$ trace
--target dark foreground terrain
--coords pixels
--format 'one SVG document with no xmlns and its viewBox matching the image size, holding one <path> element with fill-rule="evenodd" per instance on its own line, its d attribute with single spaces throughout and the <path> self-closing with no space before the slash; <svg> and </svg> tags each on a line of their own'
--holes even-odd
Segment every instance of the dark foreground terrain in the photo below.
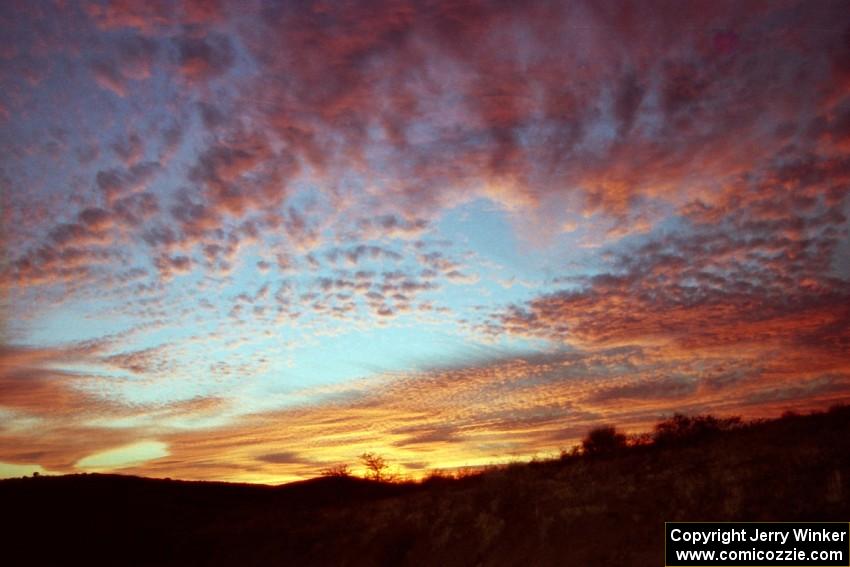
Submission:
<svg viewBox="0 0 850 567">
<path fill-rule="evenodd" d="M 0 480 L 0 563 L 7 565 L 512 565 L 663 566 L 663 522 L 675 520 L 734 520 L 745 521 L 850 521 L 850 410 L 843 408 L 823 413 L 693 434 L 690 430 L 627 448 L 605 447 L 588 455 L 506 466 L 461 479 L 434 478 L 419 484 L 390 484 L 343 477 L 330 477 L 276 487 L 171 481 L 109 475 L 82 475 Z"/>
</svg>

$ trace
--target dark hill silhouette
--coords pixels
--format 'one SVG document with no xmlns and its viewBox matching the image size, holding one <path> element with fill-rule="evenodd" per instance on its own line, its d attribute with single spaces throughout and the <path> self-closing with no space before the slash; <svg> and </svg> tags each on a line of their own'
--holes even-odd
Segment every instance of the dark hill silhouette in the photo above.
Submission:
<svg viewBox="0 0 850 567">
<path fill-rule="evenodd" d="M 357 565 L 662 565 L 664 520 L 792 521 L 796 520 L 847 521 L 850 515 L 850 410 L 842 407 L 829 412 L 751 424 L 679 417 L 656 429 L 656 444 L 647 439 L 627 448 L 619 440 L 603 451 L 554 460 L 497 467 L 462 479 L 435 478 L 422 483 L 383 483 L 351 477 L 326 477 L 278 486 L 176 481 L 112 475 L 78 475 L 0 480 L 2 563 L 10 565 Z"/>
</svg>

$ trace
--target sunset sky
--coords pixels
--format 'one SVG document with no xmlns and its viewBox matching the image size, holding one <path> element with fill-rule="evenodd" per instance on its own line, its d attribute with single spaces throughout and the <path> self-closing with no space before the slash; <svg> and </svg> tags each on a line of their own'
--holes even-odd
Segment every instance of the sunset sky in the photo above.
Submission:
<svg viewBox="0 0 850 567">
<path fill-rule="evenodd" d="M 403 474 L 552 455 L 572 446 L 593 426 L 609 423 L 636 432 L 675 412 L 764 417 L 850 402 L 850 28 L 847 2 L 639 1 L 501 2 L 392 0 L 307 2 L 35 1 L 0 2 L 0 323 L 0 476 L 105 471 L 161 477 L 277 483 L 316 475 L 322 468 L 374 450 Z"/>
</svg>

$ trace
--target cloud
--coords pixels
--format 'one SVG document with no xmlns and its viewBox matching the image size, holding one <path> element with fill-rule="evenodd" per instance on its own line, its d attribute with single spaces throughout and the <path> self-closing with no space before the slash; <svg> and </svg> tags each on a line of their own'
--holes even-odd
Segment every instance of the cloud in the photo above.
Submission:
<svg viewBox="0 0 850 567">
<path fill-rule="evenodd" d="M 270 453 L 257 456 L 257 460 L 265 463 L 278 464 L 295 464 L 304 463 L 304 459 L 298 454 L 294 452 L 278 452 L 276 453 Z"/>
<path fill-rule="evenodd" d="M 144 148 L 140 137 L 137 133 L 132 133 L 124 140 L 120 140 L 113 144 L 112 149 L 122 160 L 129 168 L 137 163 L 144 154 Z"/>
<path fill-rule="evenodd" d="M 156 41 L 140 35 L 128 35 L 120 38 L 112 45 L 108 55 L 99 56 L 92 61 L 91 68 L 98 85 L 113 92 L 120 97 L 126 97 L 128 82 L 149 79 L 157 57 L 159 48 Z"/>
<path fill-rule="evenodd" d="M 6 261 L 0 270 L 15 335 L 51 336 L 51 309 L 63 320 L 91 307 L 87 330 L 128 317 L 153 330 L 209 329 L 209 338 L 180 338 L 172 350 L 134 341 L 81 355 L 65 348 L 17 349 L 0 382 L 9 425 L 0 436 L 0 460 L 69 471 L 83 458 L 145 439 L 166 443 L 170 454 L 127 470 L 204 478 L 270 479 L 311 474 L 316 463 L 347 461 L 356 450 L 384 450 L 410 468 L 488 460 L 531 450 L 554 450 L 608 419 L 637 429 L 664 412 L 698 410 L 760 414 L 845 400 L 848 370 L 848 237 L 850 35 L 838 4 L 639 4 L 627 7 L 603 2 L 533 4 L 378 0 L 366 3 L 254 3 L 235 10 L 218 2 L 118 1 L 69 6 L 59 15 L 36 4 L 0 23 L 13 45 L 3 50 L 1 115 L 12 137 L 1 174 Z M 294 403 L 229 421 L 261 386 L 248 382 L 305 346 L 348 330 L 431 325 L 461 341 L 538 346 L 549 354 L 499 354 L 447 368 L 376 378 L 331 397 L 313 391 Z M 140 389 L 174 385 L 185 373 L 204 395 L 132 405 Z M 496 268 L 487 262 L 515 240 L 515 265 Z M 540 281 L 540 286 L 491 287 L 493 281 Z M 204 359 L 223 344 L 234 360 Z M 505 234 L 486 223 L 503 218 Z M 239 375 L 244 389 L 228 389 Z"/>
<path fill-rule="evenodd" d="M 98 341 L 84 342 L 57 348 L 33 348 L 21 346 L 0 346 L 0 391 L 2 395 L 1 407 L 44 417 L 80 415 L 102 403 L 98 410 L 107 413 L 117 411 L 121 408 L 104 400 L 100 400 L 85 387 L 90 381 L 87 376 L 59 369 L 56 365 L 77 363 L 88 360 L 108 347 L 109 339 Z"/>
<path fill-rule="evenodd" d="M 13 372 L 5 371 L 0 389 L 3 394 L 3 406 L 9 408 L 30 413 L 38 413 L 52 415 L 68 415 L 78 412 L 93 405 L 94 399 L 82 391 L 74 388 L 75 377 L 59 372 L 37 371 L 29 371 L 21 369 Z"/>
<path fill-rule="evenodd" d="M 183 275 L 190 272 L 193 264 L 192 259 L 184 255 L 179 255 L 173 256 L 163 255 L 155 259 L 154 264 L 159 271 L 164 280 L 168 280 L 177 275 Z"/>
<path fill-rule="evenodd" d="M 576 442 L 595 424 L 614 422 L 628 430 L 646 429 L 660 417 L 678 411 L 698 413 L 709 409 L 724 416 L 745 410 L 761 415 L 775 415 L 791 407 L 813 407 L 847 398 L 846 377 L 825 380 L 821 373 L 787 383 L 787 395 L 771 395 L 777 385 L 771 367 L 758 357 L 733 360 L 712 355 L 673 360 L 657 349 L 632 347 L 603 350 L 507 358 L 418 373 L 375 377 L 358 384 L 346 384 L 314 393 L 310 403 L 249 416 L 211 432 L 176 432 L 167 438 L 174 460 L 134 469 L 143 474 L 178 474 L 187 478 L 265 479 L 316 475 L 321 462 L 355 462 L 358 453 L 376 451 L 413 473 L 425 467 L 485 464 L 504 458 L 554 452 Z"/>
<path fill-rule="evenodd" d="M 194 82 L 209 80 L 225 73 L 234 64 L 234 54 L 230 41 L 226 36 L 218 34 L 211 34 L 205 37 L 196 37 L 189 35 L 183 35 L 173 40 L 177 54 L 177 63 L 179 72 L 186 80 Z"/>
<path fill-rule="evenodd" d="M 157 417 L 157 442 L 168 446 L 169 457 L 157 453 L 151 461 L 118 464 L 131 474 L 188 478 L 272 481 L 316 475 L 322 463 L 356 461 L 356 454 L 375 450 L 412 473 L 426 467 L 483 464 L 505 458 L 555 452 L 580 438 L 593 424 L 615 422 L 628 429 L 646 428 L 660 416 L 677 411 L 701 412 L 709 408 L 723 416 L 746 410 L 765 416 L 793 407 L 802 408 L 847 398 L 847 373 L 827 375 L 815 370 L 807 377 L 798 374 L 778 380 L 784 370 L 781 348 L 768 360 L 761 352 L 732 359 L 711 352 L 689 357 L 672 357 L 663 349 L 644 347 L 623 347 L 590 351 L 504 357 L 416 373 L 379 376 L 358 382 L 300 392 L 301 404 L 240 417 L 212 427 L 196 428 L 168 427 L 170 420 L 191 415 L 215 415 L 221 412 L 221 400 L 189 400 L 185 404 L 137 409 Z M 145 429 L 137 427 L 121 440 L 111 436 L 96 445 L 78 445 L 72 450 L 41 443 L 30 446 L 28 454 L 13 450 L 0 439 L 0 459 L 11 462 L 34 462 L 53 470 L 67 470 L 84 457 L 151 438 Z M 44 457 L 33 458 L 32 451 L 44 452 Z"/>
<path fill-rule="evenodd" d="M 271 218 L 293 193 L 293 183 L 309 175 L 329 186 L 324 196 L 336 210 L 308 213 L 289 206 L 279 219 L 300 251 L 315 250 L 326 227 L 358 240 L 419 238 L 443 209 L 482 197 L 502 203 L 517 224 L 532 224 L 531 234 L 546 232 L 541 215 L 564 224 L 557 211 L 579 207 L 589 224 L 613 218 L 608 240 L 649 232 L 673 208 L 712 203 L 719 186 L 732 186 L 741 175 L 760 175 L 804 152 L 810 135 L 821 141 L 824 156 L 843 150 L 844 104 L 820 87 L 840 79 L 846 53 L 845 30 L 832 24 L 832 8 L 773 7 L 765 11 L 730 5 L 672 10 L 635 7 L 630 20 L 650 22 L 644 27 L 622 22 L 607 9 L 583 3 L 519 10 L 508 5 L 396 3 L 347 4 L 330 14 L 307 4 L 246 9 L 244 16 L 257 24 L 226 34 L 216 27 L 228 13 L 215 3 L 152 3 L 143 7 L 119 2 L 87 5 L 86 11 L 100 28 L 123 32 L 102 40 L 109 57 L 93 62 L 101 82 L 124 95 L 129 81 L 143 80 L 157 67 L 170 79 L 181 77 L 189 83 L 172 85 L 214 135 L 201 140 L 186 182 L 203 190 L 193 201 L 219 214 L 214 223 L 258 213 Z M 114 147 L 129 169 L 102 169 L 96 182 L 109 201 L 145 187 L 153 174 L 140 146 L 141 134 L 130 133 Z M 241 57 L 249 58 L 258 72 L 223 87 L 214 100 L 195 87 L 230 73 Z M 763 22 L 805 21 L 801 41 L 793 42 Z M 703 31 L 683 37 L 668 32 L 696 22 Z"/>
<path fill-rule="evenodd" d="M 152 218 L 160 212 L 159 202 L 155 195 L 147 192 L 141 192 L 117 199 L 113 204 L 113 210 L 118 218 L 126 225 L 130 228 L 136 228 L 143 224 L 148 220 Z"/>
<path fill-rule="evenodd" d="M 98 189 L 102 192 L 109 203 L 113 203 L 120 198 L 143 190 L 160 170 L 159 164 L 155 162 L 142 162 L 125 169 L 110 169 L 99 171 L 96 176 L 96 182 Z"/>
<path fill-rule="evenodd" d="M 169 456 L 166 444 L 156 441 L 140 441 L 132 444 L 114 448 L 89 455 L 79 460 L 74 466 L 79 469 L 89 471 L 111 471 L 139 464 L 140 463 Z"/>
<path fill-rule="evenodd" d="M 93 2 L 89 3 L 87 7 L 88 14 L 96 21 L 99 27 L 107 29 L 114 28 L 135 28 L 145 31 L 151 30 L 153 27 L 167 25 L 169 18 L 169 2 L 157 1 L 141 4 L 120 0 L 103 5 Z"/>
<path fill-rule="evenodd" d="M 240 217 L 247 209 L 259 209 L 280 205 L 286 193 L 284 179 L 294 171 L 284 171 L 293 164 L 288 163 L 284 156 L 275 156 L 267 140 L 260 136 L 252 134 L 237 134 L 233 138 L 217 141 L 205 150 L 199 157 L 197 164 L 190 173 L 191 178 L 205 186 L 207 200 L 213 208 Z M 272 157 L 278 158 L 272 163 Z"/>
<path fill-rule="evenodd" d="M 224 15 L 220 2 L 213 0 L 189 0 L 178 2 L 163 0 L 154 0 L 150 2 L 140 3 L 129 0 L 111 0 L 105 3 L 88 2 L 85 10 L 100 28 L 108 30 L 127 28 L 134 29 L 146 34 L 153 34 L 165 28 L 182 24 L 207 24 L 220 20 Z"/>
<path fill-rule="evenodd" d="M 601 389 L 590 398 L 594 402 L 628 401 L 646 402 L 661 399 L 682 399 L 692 396 L 697 393 L 699 383 L 693 379 L 666 377 L 659 380 L 642 380 Z"/>
<path fill-rule="evenodd" d="M 165 350 L 167 350 L 167 346 L 163 345 L 162 346 L 113 354 L 103 358 L 103 362 L 117 368 L 129 371 L 135 374 L 149 376 L 162 373 L 170 367 L 169 361 L 163 355 Z"/>
<path fill-rule="evenodd" d="M 116 67 L 114 63 L 103 61 L 93 62 L 91 66 L 95 79 L 100 86 L 108 90 L 121 97 L 126 96 L 126 79 Z"/>
<path fill-rule="evenodd" d="M 393 239 L 410 239 L 419 238 L 428 229 L 428 221 L 424 219 L 404 219 L 392 214 L 386 214 L 373 219 L 365 218 L 358 220 L 356 229 L 351 238 L 366 240 Z"/>
<path fill-rule="evenodd" d="M 471 9 L 410 3 L 377 5 L 342 7 L 331 16 L 295 7 L 271 9 L 262 14 L 268 25 L 246 40 L 249 46 L 280 45 L 280 50 L 256 54 L 268 71 L 256 87 L 270 123 L 295 156 L 321 171 L 331 167 L 350 170 L 381 166 L 399 189 L 390 191 L 407 207 L 406 195 L 437 206 L 455 201 L 460 186 L 504 201 L 532 206 L 551 195 L 571 190 L 584 192 L 592 199 L 588 211 L 600 210 L 628 220 L 630 209 L 647 196 L 676 200 L 683 185 L 696 175 L 706 180 L 734 175 L 735 154 L 757 141 L 767 153 L 781 149 L 758 130 L 770 110 L 753 105 L 791 75 L 765 76 L 747 71 L 756 60 L 768 67 L 805 68 L 822 79 L 826 70 L 759 27 L 762 14 L 723 7 L 709 12 L 686 9 L 671 13 L 636 9 L 635 19 L 653 22 L 659 29 L 675 29 L 699 18 L 708 28 L 724 30 L 744 17 L 738 28 L 785 51 L 781 60 L 751 42 L 747 50 L 732 48 L 741 31 L 708 32 L 673 41 L 669 35 L 648 32 L 649 27 L 623 27 L 609 12 L 588 6 L 541 7 L 520 12 L 505 6 Z M 612 49 L 608 36 L 620 32 L 625 45 L 642 45 L 640 50 Z M 608 78 L 596 69 L 614 69 L 614 93 L 606 92 Z M 382 126 L 387 133 L 378 143 L 367 134 L 373 126 Z M 561 78 L 575 75 L 577 66 L 582 80 L 565 83 Z M 369 148 L 388 159 L 369 161 Z M 828 21 L 828 9 L 808 17 Z M 586 22 L 580 33 L 570 25 L 575 21 Z M 553 49 L 566 56 L 552 59 Z"/>
<path fill-rule="evenodd" d="M 220 398 L 202 397 L 170 403 L 141 403 L 118 399 L 103 377 L 69 369 L 73 367 L 111 365 L 133 367 L 140 359 L 148 366 L 156 366 L 153 350 L 117 356 L 111 352 L 127 337 L 115 336 L 99 340 L 75 343 L 55 348 L 38 348 L 6 345 L 0 348 L 0 415 L 3 419 L 0 428 L 0 461 L 11 465 L 32 463 L 54 472 L 63 473 L 90 468 L 108 470 L 164 456 L 165 444 L 151 440 L 154 431 L 180 424 L 184 427 L 194 420 L 220 414 L 226 405 Z"/>
<path fill-rule="evenodd" d="M 372 262 L 394 263 L 402 260 L 402 255 L 392 250 L 377 246 L 360 244 L 346 249 L 340 249 L 334 248 L 329 250 L 324 254 L 331 263 L 336 264 L 340 258 L 344 258 L 347 262 L 349 266 L 354 267 L 364 260 L 368 260 Z"/>
</svg>

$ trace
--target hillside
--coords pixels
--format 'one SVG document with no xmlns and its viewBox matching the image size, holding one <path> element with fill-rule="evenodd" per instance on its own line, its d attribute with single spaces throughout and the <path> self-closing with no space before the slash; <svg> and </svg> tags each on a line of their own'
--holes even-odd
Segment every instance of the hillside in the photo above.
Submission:
<svg viewBox="0 0 850 567">
<path fill-rule="evenodd" d="M 751 424 L 728 431 L 661 444 L 638 446 L 596 456 L 572 456 L 558 460 L 510 465 L 461 479 L 435 479 L 417 484 L 385 484 L 353 478 L 322 478 L 278 487 L 160 480 L 112 475 L 80 475 L 1 480 L 3 558 L 14 557 L 10 565 L 589 565 L 663 565 L 663 521 L 688 520 L 790 521 L 795 520 L 850 520 L 850 409 L 843 408 L 824 413 Z"/>
</svg>

